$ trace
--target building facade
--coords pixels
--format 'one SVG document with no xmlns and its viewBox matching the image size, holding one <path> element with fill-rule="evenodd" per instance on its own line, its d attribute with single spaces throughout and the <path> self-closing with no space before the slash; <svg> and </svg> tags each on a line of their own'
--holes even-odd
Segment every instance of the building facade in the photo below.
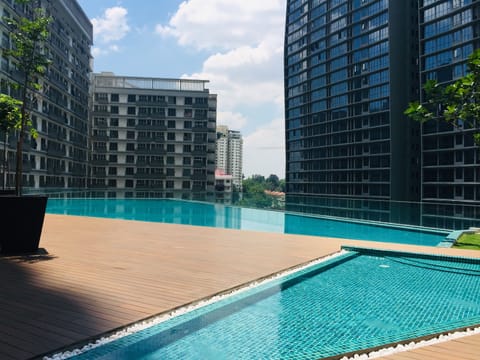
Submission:
<svg viewBox="0 0 480 360">
<path fill-rule="evenodd" d="M 472 133 L 480 129 L 467 128 L 460 122 L 456 128 L 440 120 L 426 122 L 422 127 L 422 201 L 432 203 L 423 217 L 423 224 L 436 227 L 465 228 L 464 220 L 480 218 L 480 210 L 477 205 L 480 200 L 480 157 L 478 148 L 474 143 Z M 466 63 L 469 55 L 476 49 L 480 48 L 480 5 L 479 1 L 459 0 L 448 1 L 440 0 L 425 0 L 420 3 L 420 73 L 421 82 L 424 83 L 428 80 L 435 80 L 444 86 L 466 75 L 467 69 Z M 420 93 L 422 101 L 425 94 Z"/>
<path fill-rule="evenodd" d="M 402 114 L 408 103 L 416 97 L 419 85 L 417 60 L 418 56 L 418 9 L 416 1 L 360 0 L 288 0 L 284 57 L 286 134 L 286 165 L 287 206 L 289 210 L 313 212 L 332 215 L 357 217 L 388 221 L 393 216 L 387 201 L 420 201 L 420 127 Z"/>
<path fill-rule="evenodd" d="M 108 196 L 142 197 L 149 196 L 213 201 L 215 197 L 215 161 L 216 95 L 210 94 L 206 86 L 207 81 L 197 80 L 147 78 L 116 76 L 110 73 L 93 74 L 92 87 L 91 142 L 91 162 L 89 185 Z"/>
<path fill-rule="evenodd" d="M 37 139 L 29 139 L 25 142 L 23 163 L 24 175 L 23 184 L 25 188 L 64 188 L 84 188 L 87 184 L 88 136 L 88 116 L 89 78 L 91 71 L 91 56 L 90 49 L 93 42 L 93 30 L 91 22 L 75 0 L 61 0 L 51 1 L 43 0 L 38 2 L 53 19 L 50 28 L 50 36 L 45 45 L 45 50 L 51 61 L 44 78 L 40 80 L 41 90 L 33 97 L 31 107 L 31 119 L 39 135 Z M 20 81 L 22 75 L 15 65 L 15 60 L 2 56 L 0 70 L 0 82 L 1 92 L 17 97 L 21 94 L 8 83 Z M 8 188 L 14 186 L 16 134 L 12 134 L 7 140 L 5 175 L 0 180 L 0 184 Z M 0 11 L 3 17 L 27 16 L 29 8 L 10 0 L 0 0 Z M 2 40 L 2 47 L 11 47 L 9 33 L 5 23 L 1 22 Z M 4 159 L 4 136 L 0 136 L 0 153 Z"/>
<path fill-rule="evenodd" d="M 216 168 L 233 177 L 233 184 L 236 190 L 242 192 L 243 167 L 243 139 L 240 131 L 233 130 L 229 130 L 227 126 L 217 126 L 216 160 Z"/>
</svg>

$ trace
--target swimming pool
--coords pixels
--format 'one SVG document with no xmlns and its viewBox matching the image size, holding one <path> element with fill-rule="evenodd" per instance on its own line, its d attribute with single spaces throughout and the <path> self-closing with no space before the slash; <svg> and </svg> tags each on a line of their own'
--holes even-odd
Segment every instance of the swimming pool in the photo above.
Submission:
<svg viewBox="0 0 480 360">
<path fill-rule="evenodd" d="M 353 248 L 338 257 L 205 306 L 79 355 L 76 359 L 236 359 L 318 359 L 404 341 L 451 330 L 480 324 L 480 260 L 412 254 Z"/>
<path fill-rule="evenodd" d="M 375 241 L 434 246 L 440 243 L 448 235 L 444 232 L 423 231 L 412 229 L 389 227 L 363 223 L 340 221 L 316 217 L 312 217 L 273 211 L 235 207 L 213 204 L 165 199 L 49 199 L 47 205 L 47 213 L 71 215 L 100 217 L 158 222 L 248 230 L 308 235 Z"/>
</svg>

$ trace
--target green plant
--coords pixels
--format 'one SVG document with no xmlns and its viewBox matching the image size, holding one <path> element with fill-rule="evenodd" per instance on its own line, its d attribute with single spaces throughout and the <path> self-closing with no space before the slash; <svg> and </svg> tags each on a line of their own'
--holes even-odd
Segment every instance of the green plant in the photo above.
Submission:
<svg viewBox="0 0 480 360">
<path fill-rule="evenodd" d="M 476 49 L 469 57 L 467 65 L 468 69 L 468 73 L 463 77 L 451 84 L 443 87 L 434 80 L 429 80 L 424 84 L 423 88 L 425 92 L 425 102 L 421 103 L 417 101 L 411 102 L 404 113 L 411 118 L 417 121 L 423 122 L 434 119 L 442 118 L 455 127 L 460 128 L 465 128 L 478 129 L 478 119 L 480 119 L 480 49 Z M 474 134 L 475 144 L 480 145 L 480 132 L 477 130 Z"/>
<path fill-rule="evenodd" d="M 21 101 L 15 99 L 8 95 L 4 94 L 0 94 L 0 130 L 4 135 L 3 161 L 2 168 L 2 175 L 3 177 L 2 188 L 5 189 L 6 182 L 7 154 L 7 147 L 8 135 L 12 132 L 19 127 L 21 120 L 21 112 L 20 114 Z"/>
<path fill-rule="evenodd" d="M 39 3 L 33 3 L 29 0 L 16 0 L 17 3 L 22 4 L 31 9 L 30 17 L 10 18 L 4 18 L 8 28 L 12 46 L 3 50 L 3 55 L 8 56 L 15 62 L 17 69 L 22 73 L 22 80 L 17 83 L 11 85 L 20 90 L 21 105 L 20 108 L 20 121 L 17 128 L 18 132 L 18 137 L 16 151 L 15 188 L 17 196 L 22 194 L 23 160 L 23 147 L 26 131 L 31 128 L 31 122 L 29 113 L 31 102 L 36 93 L 41 89 L 39 82 L 39 78 L 45 74 L 46 69 L 50 62 L 44 48 L 44 44 L 49 35 L 48 27 L 51 21 L 50 17 L 46 15 L 45 9 L 41 8 Z"/>
</svg>

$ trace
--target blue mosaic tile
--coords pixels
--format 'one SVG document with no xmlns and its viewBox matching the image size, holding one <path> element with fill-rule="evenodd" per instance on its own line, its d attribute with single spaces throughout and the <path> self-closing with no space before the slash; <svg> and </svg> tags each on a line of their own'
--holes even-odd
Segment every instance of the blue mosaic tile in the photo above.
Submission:
<svg viewBox="0 0 480 360">
<path fill-rule="evenodd" d="M 410 254 L 406 253 L 359 249 L 344 256 L 338 261 L 331 261 L 248 291 L 242 294 L 196 310 L 82 355 L 78 359 L 262 359 L 316 359 L 370 348 L 472 325 L 480 324 L 480 261 L 475 259 Z"/>
</svg>

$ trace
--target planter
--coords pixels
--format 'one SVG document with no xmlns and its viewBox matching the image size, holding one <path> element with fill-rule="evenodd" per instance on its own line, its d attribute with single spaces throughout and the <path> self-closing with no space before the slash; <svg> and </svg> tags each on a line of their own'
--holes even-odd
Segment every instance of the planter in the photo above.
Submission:
<svg viewBox="0 0 480 360">
<path fill-rule="evenodd" d="M 43 224 L 47 201 L 47 196 L 6 196 L 0 196 L 0 253 L 7 254 L 13 254 L 32 253 L 38 250 Z"/>
</svg>

